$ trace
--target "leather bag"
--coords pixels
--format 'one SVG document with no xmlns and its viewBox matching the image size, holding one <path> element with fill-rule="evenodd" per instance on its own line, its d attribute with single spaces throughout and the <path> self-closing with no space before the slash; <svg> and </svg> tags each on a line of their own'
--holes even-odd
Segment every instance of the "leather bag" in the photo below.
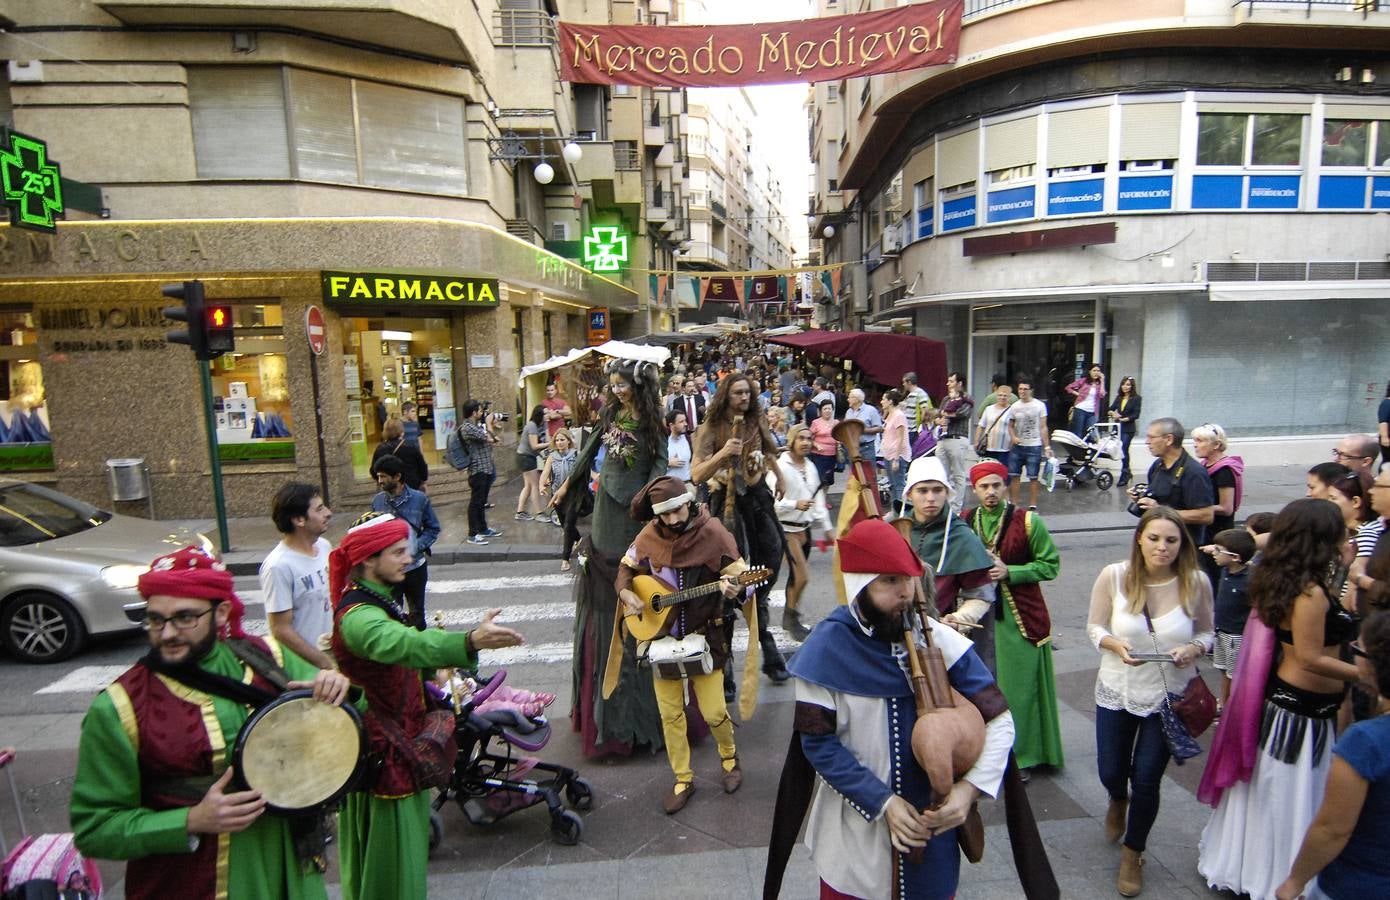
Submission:
<svg viewBox="0 0 1390 900">
<path fill-rule="evenodd" d="M 667 637 L 651 641 L 648 645 L 647 659 L 659 678 L 671 680 L 710 674 L 713 670 L 712 656 L 705 635 L 696 633 L 681 638 Z"/>
</svg>

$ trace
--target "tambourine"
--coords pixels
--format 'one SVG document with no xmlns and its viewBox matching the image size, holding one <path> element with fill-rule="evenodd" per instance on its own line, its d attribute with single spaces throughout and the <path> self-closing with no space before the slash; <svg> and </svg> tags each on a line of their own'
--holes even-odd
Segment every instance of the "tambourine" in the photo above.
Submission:
<svg viewBox="0 0 1390 900">
<path fill-rule="evenodd" d="M 233 753 L 234 779 L 243 788 L 258 791 L 267 802 L 268 811 L 288 815 L 310 813 L 332 805 L 356 785 L 365 768 L 367 744 L 360 714 L 350 705 L 335 706 L 315 700 L 311 689 L 288 691 L 254 713 L 244 724 L 237 735 Z"/>
</svg>

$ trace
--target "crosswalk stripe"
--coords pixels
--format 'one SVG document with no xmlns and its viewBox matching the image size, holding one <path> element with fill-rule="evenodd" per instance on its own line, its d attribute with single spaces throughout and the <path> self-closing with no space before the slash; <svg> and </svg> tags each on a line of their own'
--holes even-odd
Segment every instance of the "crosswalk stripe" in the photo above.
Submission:
<svg viewBox="0 0 1390 900">
<path fill-rule="evenodd" d="M 96 693 L 110 684 L 127 669 L 129 665 L 117 665 L 115 666 L 84 666 L 76 668 L 56 681 L 36 691 L 35 694 L 74 693 Z"/>
</svg>

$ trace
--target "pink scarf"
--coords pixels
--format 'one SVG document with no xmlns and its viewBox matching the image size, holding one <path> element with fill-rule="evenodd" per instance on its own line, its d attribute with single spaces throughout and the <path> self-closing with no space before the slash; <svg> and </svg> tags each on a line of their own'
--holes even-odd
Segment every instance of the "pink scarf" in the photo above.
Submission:
<svg viewBox="0 0 1390 900">
<path fill-rule="evenodd" d="M 1235 669 L 1232 674 L 1232 690 L 1219 722 L 1197 794 L 1200 801 L 1216 808 L 1225 789 L 1239 782 L 1248 782 L 1253 772 L 1258 753 L 1266 684 L 1272 672 L 1275 648 L 1275 632 L 1260 620 L 1256 612 L 1252 610 L 1246 624 Z"/>
</svg>

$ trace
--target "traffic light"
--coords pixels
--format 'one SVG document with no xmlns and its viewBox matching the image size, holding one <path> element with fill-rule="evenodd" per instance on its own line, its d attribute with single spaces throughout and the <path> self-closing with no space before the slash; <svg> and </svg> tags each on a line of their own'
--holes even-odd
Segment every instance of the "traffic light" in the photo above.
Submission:
<svg viewBox="0 0 1390 900">
<path fill-rule="evenodd" d="M 198 280 L 165 285 L 160 290 L 164 296 L 181 302 L 182 306 L 165 307 L 162 314 L 170 320 L 187 323 L 187 329 L 167 331 L 166 337 L 169 343 L 189 345 L 198 360 L 211 359 L 208 351 L 206 326 L 205 295 L 203 284 Z"/>
<path fill-rule="evenodd" d="M 234 340 L 232 307 L 228 304 L 205 305 L 205 344 L 208 358 L 214 358 L 224 353 L 233 352 L 235 345 Z"/>
</svg>

